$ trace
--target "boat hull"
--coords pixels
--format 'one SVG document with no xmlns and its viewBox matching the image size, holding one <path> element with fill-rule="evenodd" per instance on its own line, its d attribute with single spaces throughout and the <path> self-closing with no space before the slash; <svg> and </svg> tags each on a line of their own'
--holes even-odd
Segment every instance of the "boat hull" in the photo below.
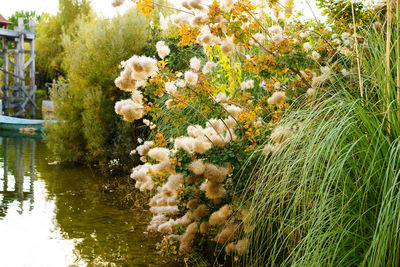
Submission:
<svg viewBox="0 0 400 267">
<path fill-rule="evenodd" d="M 11 117 L 7 116 L 0 116 L 0 130 L 3 131 L 10 131 L 24 133 L 28 134 L 31 133 L 36 133 L 41 132 L 44 126 L 44 120 L 35 120 L 16 118 Z"/>
</svg>

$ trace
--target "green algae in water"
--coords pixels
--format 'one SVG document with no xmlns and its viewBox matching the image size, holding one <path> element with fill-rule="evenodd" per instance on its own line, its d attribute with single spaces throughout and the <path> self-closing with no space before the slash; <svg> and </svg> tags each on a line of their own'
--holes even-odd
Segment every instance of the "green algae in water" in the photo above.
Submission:
<svg viewBox="0 0 400 267">
<path fill-rule="evenodd" d="M 104 180 L 88 168 L 80 167 L 67 167 L 59 165 L 49 165 L 47 157 L 49 156 L 44 143 L 40 140 L 26 137 L 1 137 L 0 160 L 0 244 L 0 266 L 138 266 L 174 266 L 167 263 L 166 259 L 161 257 L 155 247 L 161 237 L 147 232 L 146 228 L 151 216 L 148 211 L 120 209 L 112 205 L 113 193 L 100 193 L 99 188 Z"/>
</svg>

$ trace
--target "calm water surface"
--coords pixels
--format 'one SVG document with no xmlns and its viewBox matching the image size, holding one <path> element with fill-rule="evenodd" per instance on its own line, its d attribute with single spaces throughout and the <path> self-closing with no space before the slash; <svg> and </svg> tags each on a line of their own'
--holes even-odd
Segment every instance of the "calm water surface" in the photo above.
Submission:
<svg viewBox="0 0 400 267">
<path fill-rule="evenodd" d="M 0 266 L 4 267 L 25 266 L 49 266 L 53 267 L 60 266 L 167 266 L 163 259 L 158 255 L 154 245 L 160 238 L 145 231 L 149 217 L 149 212 L 143 211 L 122 210 L 110 205 L 112 194 L 105 194 L 98 191 L 102 179 L 86 168 L 80 167 L 68 167 L 49 164 L 48 155 L 45 145 L 40 139 L 21 137 L 8 137 L 0 136 Z"/>
</svg>

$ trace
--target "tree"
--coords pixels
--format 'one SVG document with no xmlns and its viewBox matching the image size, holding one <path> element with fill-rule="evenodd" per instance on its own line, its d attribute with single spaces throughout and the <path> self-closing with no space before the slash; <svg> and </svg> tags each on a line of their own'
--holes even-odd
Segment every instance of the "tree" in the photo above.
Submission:
<svg viewBox="0 0 400 267">
<path fill-rule="evenodd" d="M 36 42 L 37 48 L 37 68 L 40 74 L 38 78 L 39 82 L 39 85 L 43 86 L 45 82 L 51 81 L 64 74 L 64 72 L 61 66 L 64 50 L 61 41 L 63 35 L 70 35 L 72 36 L 77 27 L 74 27 L 76 19 L 80 17 L 88 17 L 91 13 L 90 1 L 85 0 L 59 0 L 59 10 L 55 16 L 45 13 L 42 15 L 37 27 L 37 38 Z"/>
<path fill-rule="evenodd" d="M 38 14 L 34 11 L 17 11 L 11 15 L 8 19 L 12 24 L 8 26 L 8 29 L 13 30 L 18 24 L 18 18 L 23 18 L 23 20 L 24 24 L 28 24 L 30 19 L 32 19 L 35 23 L 35 24 L 39 22 L 41 17 L 42 16 Z M 30 25 L 26 25 L 25 28 L 28 29 Z"/>
</svg>

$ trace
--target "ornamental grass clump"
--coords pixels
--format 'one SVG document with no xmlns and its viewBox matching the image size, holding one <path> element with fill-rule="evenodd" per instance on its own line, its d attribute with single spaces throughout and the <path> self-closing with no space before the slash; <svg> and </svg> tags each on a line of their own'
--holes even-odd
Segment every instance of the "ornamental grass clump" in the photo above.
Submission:
<svg viewBox="0 0 400 267">
<path fill-rule="evenodd" d="M 329 73 L 324 82 L 332 78 L 336 81 L 331 84 L 325 94 L 320 94 L 308 105 L 301 105 L 286 114 L 270 136 L 274 143 L 283 145 L 277 153 L 271 151 L 271 144 L 265 145 L 265 156 L 260 160 L 257 170 L 243 194 L 243 206 L 248 208 L 248 223 L 252 226 L 245 238 L 252 250 L 243 257 L 243 265 L 261 266 L 398 266 L 400 259 L 399 219 L 400 197 L 399 185 L 400 169 L 399 163 L 400 149 L 399 136 L 400 132 L 399 115 L 400 100 L 398 89 L 400 78 L 398 64 L 400 60 L 398 8 L 383 5 L 378 12 L 366 9 L 366 15 L 372 12 L 374 18 L 385 24 L 385 31 L 374 28 L 375 20 L 361 31 L 363 41 L 362 45 L 346 31 L 339 36 L 343 41 L 350 40 L 344 45 L 358 46 L 355 59 L 349 67 L 357 69 L 345 75 L 339 69 L 335 72 L 330 69 L 321 69 L 321 75 Z M 341 60 L 347 60 L 347 54 L 339 51 Z M 231 251 L 229 244 L 225 249 Z"/>
</svg>

